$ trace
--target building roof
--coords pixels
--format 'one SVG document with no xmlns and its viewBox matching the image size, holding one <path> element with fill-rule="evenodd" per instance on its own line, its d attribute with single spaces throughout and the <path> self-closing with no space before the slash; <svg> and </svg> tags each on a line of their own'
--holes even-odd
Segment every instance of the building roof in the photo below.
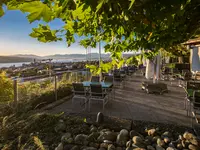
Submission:
<svg viewBox="0 0 200 150">
<path fill-rule="evenodd" d="M 191 39 L 184 43 L 182 44 L 187 45 L 199 45 L 200 43 L 200 36 L 199 38 Z"/>
</svg>

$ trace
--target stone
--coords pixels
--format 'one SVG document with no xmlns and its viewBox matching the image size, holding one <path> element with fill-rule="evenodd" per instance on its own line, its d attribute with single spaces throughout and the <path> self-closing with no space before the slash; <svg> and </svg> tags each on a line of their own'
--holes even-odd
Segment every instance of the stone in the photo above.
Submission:
<svg viewBox="0 0 200 150">
<path fill-rule="evenodd" d="M 171 147 L 169 147 L 165 150 L 176 150 L 178 149 Z"/>
<path fill-rule="evenodd" d="M 78 134 L 75 138 L 75 143 L 77 144 L 84 145 L 88 145 L 89 142 L 87 141 L 88 137 L 87 135 L 83 134 Z"/>
<path fill-rule="evenodd" d="M 131 130 L 129 134 L 130 138 L 133 138 L 135 136 L 139 136 L 143 139 L 144 139 L 143 135 L 142 135 L 134 130 Z"/>
<path fill-rule="evenodd" d="M 165 142 L 160 138 L 158 138 L 157 141 L 157 145 L 163 147 L 165 144 Z"/>
<path fill-rule="evenodd" d="M 92 132 L 88 137 L 88 141 L 92 142 L 90 141 L 96 141 L 100 134 L 101 133 L 96 132 Z"/>
<path fill-rule="evenodd" d="M 120 132 L 121 135 L 129 137 L 127 136 L 129 136 L 129 132 L 125 129 L 122 129 Z"/>
<path fill-rule="evenodd" d="M 117 145 L 121 146 L 125 146 L 128 140 L 128 137 L 122 134 L 118 134 L 116 142 Z"/>
<path fill-rule="evenodd" d="M 182 140 L 184 140 L 184 137 L 181 135 L 179 135 L 179 139 Z"/>
<path fill-rule="evenodd" d="M 133 148 L 131 147 L 127 147 L 126 150 L 133 150 Z"/>
<path fill-rule="evenodd" d="M 116 147 L 116 150 L 123 150 L 122 147 Z"/>
<path fill-rule="evenodd" d="M 64 122 L 60 121 L 56 124 L 56 125 L 54 129 L 57 133 L 61 132 L 65 132 L 66 128 L 66 126 Z"/>
<path fill-rule="evenodd" d="M 170 139 L 168 137 L 164 137 L 164 139 L 163 139 L 166 144 L 170 143 Z"/>
<path fill-rule="evenodd" d="M 168 137 L 168 138 L 172 137 L 172 134 L 168 131 L 164 132 L 161 136 L 163 138 Z"/>
<path fill-rule="evenodd" d="M 144 143 L 143 142 L 142 138 L 138 136 L 134 136 L 132 139 L 133 143 L 137 145 L 138 144 Z"/>
<path fill-rule="evenodd" d="M 72 137 L 71 134 L 72 133 L 66 133 L 61 137 L 61 141 L 63 141 L 64 140 Z"/>
<path fill-rule="evenodd" d="M 104 134 L 106 132 L 111 130 L 109 129 L 102 129 L 100 132 L 100 134 Z"/>
<path fill-rule="evenodd" d="M 189 144 L 188 148 L 191 150 L 200 150 L 200 148 L 198 146 L 191 144 Z"/>
<path fill-rule="evenodd" d="M 159 140 L 160 136 L 155 136 L 152 138 L 152 142 L 156 143 L 157 141 L 158 138 Z"/>
<path fill-rule="evenodd" d="M 104 142 L 102 141 L 105 140 L 112 141 L 112 142 L 116 141 L 117 135 L 115 132 L 107 131 L 102 134 L 100 134 L 100 136 L 96 139 L 100 142 Z"/>
<path fill-rule="evenodd" d="M 189 140 L 190 143 L 194 145 L 198 146 L 199 144 L 198 140 L 195 138 L 193 138 Z"/>
<path fill-rule="evenodd" d="M 72 150 L 79 150 L 79 147 L 77 146 L 75 146 L 70 149 Z"/>
<path fill-rule="evenodd" d="M 107 140 L 103 140 L 103 143 L 112 144 L 114 142 Z"/>
<path fill-rule="evenodd" d="M 183 138 L 187 140 L 194 139 L 196 139 L 196 135 L 195 137 L 192 133 L 186 132 L 183 134 Z"/>
<path fill-rule="evenodd" d="M 90 142 L 89 145 L 89 147 L 99 148 L 99 144 L 98 143 Z"/>
<path fill-rule="evenodd" d="M 187 141 L 182 140 L 181 143 L 184 148 L 188 148 L 188 147 L 190 143 Z"/>
<path fill-rule="evenodd" d="M 177 149 L 183 149 L 183 148 L 182 144 L 178 143 L 180 144 L 177 144 Z"/>
<path fill-rule="evenodd" d="M 90 130 L 90 132 L 97 132 L 98 128 L 97 130 L 97 127 L 92 127 Z"/>
<path fill-rule="evenodd" d="M 147 150 L 155 150 L 155 148 L 153 146 L 149 145 L 147 146 Z"/>
<path fill-rule="evenodd" d="M 151 129 L 147 131 L 149 136 L 154 136 L 156 132 L 156 129 Z"/>
<path fill-rule="evenodd" d="M 115 150 L 115 146 L 113 144 L 109 144 L 108 147 L 108 149 L 106 150 Z"/>
<path fill-rule="evenodd" d="M 63 150 L 64 148 L 63 144 L 61 143 L 54 149 L 57 150 Z"/>
<path fill-rule="evenodd" d="M 138 146 L 134 144 L 132 144 L 132 148 L 138 148 Z"/>
<path fill-rule="evenodd" d="M 156 145 L 156 150 L 166 150 L 164 148 L 158 145 Z"/>
<path fill-rule="evenodd" d="M 97 149 L 100 150 L 106 150 L 108 149 L 102 148 Z"/>
<path fill-rule="evenodd" d="M 97 115 L 97 117 L 96 122 L 100 124 L 101 122 L 102 124 L 104 120 L 104 116 L 103 113 L 99 112 Z"/>
<path fill-rule="evenodd" d="M 100 148 L 104 148 L 107 149 L 109 144 L 105 143 L 101 143 L 100 146 Z"/>
<path fill-rule="evenodd" d="M 97 150 L 97 148 L 91 147 L 87 147 L 82 150 Z"/>
<path fill-rule="evenodd" d="M 132 140 L 128 140 L 130 141 L 128 141 L 127 140 L 126 147 L 131 147 L 133 143 Z"/>
<path fill-rule="evenodd" d="M 72 144 L 68 144 L 64 145 L 64 150 L 70 150 L 75 146 Z"/>
</svg>

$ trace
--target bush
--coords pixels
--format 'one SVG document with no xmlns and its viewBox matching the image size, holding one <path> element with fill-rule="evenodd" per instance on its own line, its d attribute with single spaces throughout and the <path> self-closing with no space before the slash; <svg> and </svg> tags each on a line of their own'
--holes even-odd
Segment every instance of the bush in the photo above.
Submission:
<svg viewBox="0 0 200 150">
<path fill-rule="evenodd" d="M 12 101 L 14 96 L 13 87 L 12 80 L 6 76 L 6 72 L 1 72 L 0 75 L 0 103 L 5 102 Z"/>
</svg>

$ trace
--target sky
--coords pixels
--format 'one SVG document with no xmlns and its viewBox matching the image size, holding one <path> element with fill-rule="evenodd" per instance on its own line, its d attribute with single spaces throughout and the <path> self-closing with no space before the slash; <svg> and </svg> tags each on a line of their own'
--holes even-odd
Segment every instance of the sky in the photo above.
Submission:
<svg viewBox="0 0 200 150">
<path fill-rule="evenodd" d="M 6 11 L 4 16 L 0 18 L 0 55 L 5 55 L 26 54 L 33 54 L 41 56 L 57 54 L 75 54 L 80 53 L 84 54 L 86 52 L 85 48 L 79 45 L 78 42 L 73 44 L 69 47 L 67 47 L 67 45 L 64 41 L 60 42 L 44 43 L 37 41 L 37 39 L 32 38 L 28 35 L 32 32 L 32 28 L 33 28 L 37 27 L 39 23 L 38 21 L 31 24 L 30 24 L 26 18 L 26 15 L 19 11 L 15 11 L 11 10 L 13 11 Z M 63 26 L 63 22 L 62 21 L 58 19 L 50 23 L 50 27 L 53 29 L 57 29 Z M 96 49 L 92 49 L 92 52 L 98 52 L 98 50 Z"/>
</svg>

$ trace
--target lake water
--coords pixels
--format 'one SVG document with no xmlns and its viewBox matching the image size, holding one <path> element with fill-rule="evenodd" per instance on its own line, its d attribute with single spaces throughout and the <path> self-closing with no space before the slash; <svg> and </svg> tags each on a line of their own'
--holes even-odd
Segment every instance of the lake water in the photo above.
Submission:
<svg viewBox="0 0 200 150">
<path fill-rule="evenodd" d="M 15 65 L 15 67 L 18 67 L 23 65 L 24 64 L 29 64 L 31 62 L 20 62 L 16 63 L 0 63 L 0 68 L 7 67 L 9 67 Z"/>
</svg>

